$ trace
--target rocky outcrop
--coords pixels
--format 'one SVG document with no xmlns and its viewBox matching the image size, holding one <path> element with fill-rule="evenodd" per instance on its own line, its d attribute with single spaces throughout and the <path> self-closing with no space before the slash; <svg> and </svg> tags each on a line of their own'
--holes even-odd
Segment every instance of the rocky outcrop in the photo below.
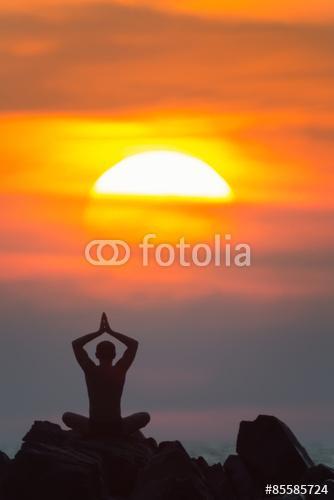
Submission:
<svg viewBox="0 0 334 500">
<path fill-rule="evenodd" d="M 1 478 L 7 474 L 8 468 L 10 464 L 10 460 L 8 456 L 4 453 L 0 451 L 0 480 L 1 482 Z"/>
<path fill-rule="evenodd" d="M 237 454 L 229 456 L 224 464 L 209 465 L 203 457 L 191 458 L 180 442 L 163 442 L 158 445 L 153 438 L 148 439 L 140 435 L 119 439 L 92 440 L 83 438 L 70 431 L 64 431 L 58 425 L 47 422 L 36 422 L 24 438 L 22 446 L 13 460 L 0 453 L 0 500 L 225 500 L 262 500 L 270 497 L 264 493 L 264 485 L 270 482 L 278 484 L 294 483 L 314 484 L 327 484 L 328 495 L 318 495 L 314 498 L 334 499 L 334 471 L 325 465 L 314 465 L 310 457 L 287 426 L 274 417 L 261 415 L 253 422 L 242 422 L 237 441 Z M 302 497 L 289 495 L 289 499 Z"/>
<path fill-rule="evenodd" d="M 247 465 L 254 476 L 259 480 L 263 479 L 266 483 L 281 484 L 288 484 L 296 482 L 308 469 L 314 465 L 312 460 L 291 431 L 283 422 L 273 416 L 259 415 L 255 421 L 251 422 L 245 421 L 241 422 L 237 442 L 237 452 Z"/>
</svg>

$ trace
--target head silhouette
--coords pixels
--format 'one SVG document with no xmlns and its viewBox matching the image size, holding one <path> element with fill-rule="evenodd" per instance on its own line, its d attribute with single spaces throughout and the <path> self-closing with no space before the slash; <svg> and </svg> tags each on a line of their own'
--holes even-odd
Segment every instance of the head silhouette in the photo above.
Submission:
<svg viewBox="0 0 334 500">
<path fill-rule="evenodd" d="M 108 341 L 103 341 L 96 345 L 96 356 L 99 361 L 107 361 L 112 362 L 116 355 L 115 346 L 112 342 Z"/>
</svg>

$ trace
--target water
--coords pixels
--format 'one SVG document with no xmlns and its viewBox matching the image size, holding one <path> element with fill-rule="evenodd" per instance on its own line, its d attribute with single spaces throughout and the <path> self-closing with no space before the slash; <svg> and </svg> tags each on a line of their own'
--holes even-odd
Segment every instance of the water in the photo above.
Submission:
<svg viewBox="0 0 334 500">
<path fill-rule="evenodd" d="M 11 458 L 13 458 L 15 454 L 20 447 L 20 445 L 11 445 L 5 444 L 0 442 L 0 451 L 4 452 L 5 453 Z"/>
</svg>

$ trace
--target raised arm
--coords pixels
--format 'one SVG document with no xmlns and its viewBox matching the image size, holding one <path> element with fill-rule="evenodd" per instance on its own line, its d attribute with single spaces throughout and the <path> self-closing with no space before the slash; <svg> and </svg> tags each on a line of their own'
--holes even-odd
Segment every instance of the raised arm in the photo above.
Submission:
<svg viewBox="0 0 334 500">
<path fill-rule="evenodd" d="M 115 365 L 126 370 L 130 367 L 135 358 L 138 349 L 138 345 L 139 345 L 138 341 L 121 333 L 112 330 L 106 318 L 105 319 L 105 324 L 106 332 L 119 341 L 124 344 L 127 348 L 122 357 Z"/>
<path fill-rule="evenodd" d="M 87 343 L 93 340 L 103 334 L 105 330 L 105 314 L 103 313 L 101 320 L 100 326 L 98 331 L 91 333 L 85 335 L 80 337 L 72 342 L 72 345 L 75 356 L 79 364 L 84 370 L 92 366 L 95 366 L 95 363 L 89 358 L 88 354 L 84 348 Z"/>
</svg>

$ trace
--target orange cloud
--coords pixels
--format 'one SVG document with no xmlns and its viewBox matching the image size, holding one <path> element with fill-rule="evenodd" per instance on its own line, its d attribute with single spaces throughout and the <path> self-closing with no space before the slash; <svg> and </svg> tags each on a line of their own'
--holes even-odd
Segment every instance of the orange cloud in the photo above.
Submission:
<svg viewBox="0 0 334 500">
<path fill-rule="evenodd" d="M 50 10 L 46 17 L 32 11 L 28 13 L 0 12 L 0 45 L 3 49 L 1 69 L 1 106 L 3 111 L 29 110 L 34 111 L 93 111 L 114 113 L 185 106 L 227 111 L 280 109 L 287 108 L 312 110 L 333 101 L 332 62 L 334 32 L 331 25 L 228 22 L 223 19 L 196 18 L 141 8 L 112 4 L 89 5 Z"/>
<path fill-rule="evenodd" d="M 204 3 L 200 0 L 108 0 L 106 4 L 113 5 L 121 4 L 135 10 L 146 7 L 169 12 L 181 12 L 189 15 L 214 17 L 221 17 L 225 19 L 280 20 L 288 21 L 299 20 L 314 22 L 327 21 L 334 18 L 334 8 L 331 0 L 309 0 L 305 9 L 305 3 L 301 0 L 282 0 L 279 2 L 263 2 L 259 0 L 255 0 L 251 3 L 247 0 L 235 0 L 233 3 L 228 0 L 208 0 Z M 21 10 L 49 6 L 56 6 L 60 3 L 55 0 L 47 0 L 43 3 L 39 0 L 4 0 L 2 3 L 2 9 Z M 66 0 L 61 4 L 70 8 L 74 6 L 91 4 L 91 0 Z"/>
</svg>

